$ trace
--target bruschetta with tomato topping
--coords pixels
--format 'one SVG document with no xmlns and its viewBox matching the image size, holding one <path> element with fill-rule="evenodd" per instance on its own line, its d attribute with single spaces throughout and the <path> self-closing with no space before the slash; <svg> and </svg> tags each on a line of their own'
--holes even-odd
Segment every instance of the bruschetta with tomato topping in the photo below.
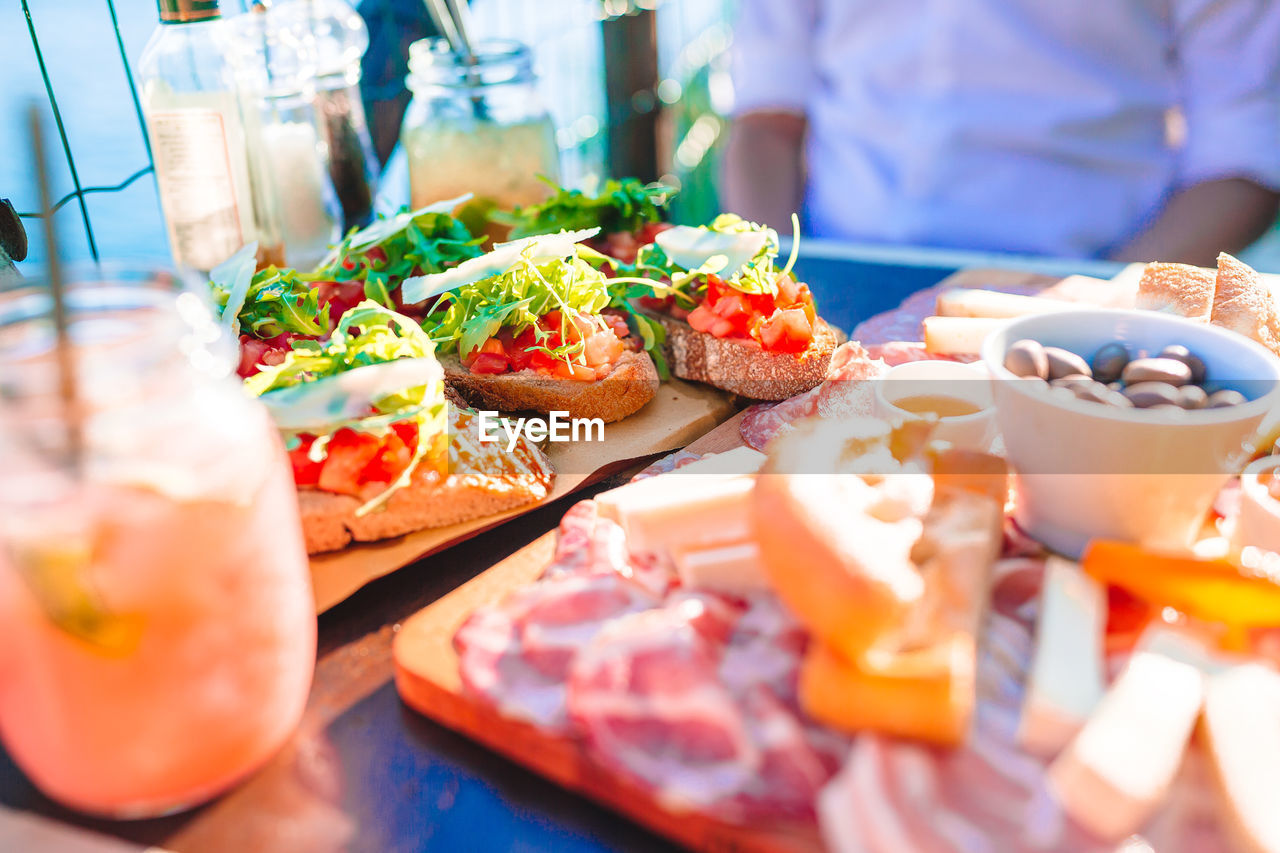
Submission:
<svg viewBox="0 0 1280 853">
<path fill-rule="evenodd" d="M 637 308 L 659 321 L 665 331 L 665 357 L 672 372 L 678 377 L 702 382 L 754 399 L 780 401 L 822 383 L 839 340 L 834 329 L 818 316 L 811 290 L 792 274 L 795 253 L 783 268 L 777 269 L 778 238 L 774 231 L 725 213 L 706 227 L 675 226 L 658 234 L 653 244 L 640 248 L 634 269 L 636 275 L 653 280 L 654 295 L 636 298 Z"/>
<path fill-rule="evenodd" d="M 425 308 L 424 326 L 438 346 L 447 382 L 472 405 L 502 411 L 567 412 L 569 417 L 617 421 L 637 411 L 655 396 L 659 382 L 658 370 L 644 346 L 657 346 L 653 335 L 633 332 L 624 300 L 612 289 L 608 277 L 579 254 L 591 252 L 578 244 L 600 233 L 593 229 L 532 237 L 500 244 L 491 253 L 439 274 L 410 279 L 403 286 L 405 301 Z"/>
</svg>

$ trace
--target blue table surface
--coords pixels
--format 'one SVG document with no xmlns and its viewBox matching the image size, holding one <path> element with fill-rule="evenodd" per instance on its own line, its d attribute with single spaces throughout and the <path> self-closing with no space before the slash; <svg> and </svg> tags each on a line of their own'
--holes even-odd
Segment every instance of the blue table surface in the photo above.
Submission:
<svg viewBox="0 0 1280 853">
<path fill-rule="evenodd" d="M 121 823 L 80 818 L 43 798 L 0 751 L 0 850 L 57 849 L 111 851 L 153 845 L 178 851 L 408 851 L 431 850 L 510 851 L 529 850 L 586 851 L 670 849 L 670 844 L 581 798 L 568 793 L 406 708 L 394 689 L 390 646 L 395 624 L 554 527 L 570 497 L 375 582 L 319 618 L 320 642 L 316 684 L 304 723 L 291 745 L 273 762 L 220 800 L 187 814 L 156 820 Z M 797 273 L 811 284 L 823 315 L 846 330 L 870 315 L 893 307 L 913 291 L 932 285 L 954 271 L 937 253 L 892 254 L 817 246 L 798 263 Z M 1028 265 L 1056 273 L 1109 271 L 1097 264 L 1044 262 Z M 1003 266 L 1021 265 L 1005 257 Z"/>
</svg>

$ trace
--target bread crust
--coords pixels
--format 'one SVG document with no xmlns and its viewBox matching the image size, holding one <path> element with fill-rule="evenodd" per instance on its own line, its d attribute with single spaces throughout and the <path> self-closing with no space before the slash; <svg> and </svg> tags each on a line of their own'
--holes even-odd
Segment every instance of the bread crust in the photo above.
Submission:
<svg viewBox="0 0 1280 853">
<path fill-rule="evenodd" d="M 1252 267 L 1223 252 L 1219 257 L 1211 322 L 1261 343 L 1274 353 L 1280 356 L 1280 322 L 1273 295 Z"/>
<path fill-rule="evenodd" d="M 547 376 L 531 369 L 510 373 L 491 375 L 472 374 L 453 354 L 437 357 L 445 371 L 446 382 L 469 403 L 479 408 L 508 412 L 531 411 L 545 413 L 563 411 L 573 418 L 599 418 L 606 423 L 620 420 L 636 412 L 653 399 L 658 389 L 660 379 L 649 353 L 627 350 L 619 358 L 608 376 L 601 380 L 585 381 Z"/>
<path fill-rule="evenodd" d="M 395 537 L 423 529 L 441 527 L 481 518 L 544 499 L 550 493 L 554 475 L 550 462 L 538 447 L 522 437 L 511 453 L 500 443 L 480 442 L 475 414 L 450 406 L 448 474 L 424 464 L 415 473 L 410 483 L 394 492 L 383 505 L 359 517 L 356 510 L 377 497 L 386 487 L 382 484 L 366 484 L 357 495 L 331 493 L 312 487 L 298 488 L 298 501 L 308 554 L 337 550 L 354 542 L 366 542 Z"/>
<path fill-rule="evenodd" d="M 1135 305 L 1138 309 L 1168 312 L 1200 322 L 1209 322 L 1214 308 L 1216 284 L 1214 270 L 1177 263 L 1148 263 L 1144 269 L 1139 284 Z"/>
<path fill-rule="evenodd" d="M 298 497 L 304 535 L 308 555 L 343 549 L 353 542 L 368 542 L 395 537 L 423 529 L 442 527 L 488 516 L 542 499 L 550 490 L 546 487 L 510 485 L 496 479 L 486 483 L 481 478 L 437 477 L 416 481 L 394 494 L 383 508 L 357 518 L 356 511 L 364 502 L 354 496 L 326 492 L 313 488 L 298 489 Z"/>
<path fill-rule="evenodd" d="M 666 333 L 666 356 L 672 373 L 679 378 L 702 382 L 747 398 L 761 400 L 783 400 L 809 390 L 825 380 L 833 352 L 840 343 L 835 330 L 819 317 L 814 324 L 814 338 L 808 349 L 799 354 L 766 352 L 756 341 L 733 338 L 721 338 L 693 329 L 688 323 L 658 312 L 646 312 L 661 323 Z"/>
</svg>

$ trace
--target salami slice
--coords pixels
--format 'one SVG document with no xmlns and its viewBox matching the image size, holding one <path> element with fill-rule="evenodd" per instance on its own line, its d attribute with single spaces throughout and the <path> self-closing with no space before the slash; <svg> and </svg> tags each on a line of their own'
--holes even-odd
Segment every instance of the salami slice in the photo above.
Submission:
<svg viewBox="0 0 1280 853">
<path fill-rule="evenodd" d="M 772 439 L 788 430 L 792 423 L 810 416 L 845 417 L 871 413 L 873 404 L 871 380 L 881 376 L 885 368 L 884 362 L 874 358 L 857 341 L 850 341 L 835 349 L 824 383 L 809 391 L 768 407 L 758 407 L 748 411 L 739 426 L 741 437 L 751 447 L 762 451 Z"/>
<path fill-rule="evenodd" d="M 567 712 L 589 755 L 600 764 L 652 790 L 665 807 L 676 811 L 695 810 L 724 815 L 725 804 L 748 785 L 760 768 L 760 754 L 752 740 L 740 708 L 716 678 L 717 648 L 675 608 L 663 608 L 615 619 L 585 647 L 572 666 L 567 691 Z"/>
<path fill-rule="evenodd" d="M 658 600 L 630 581 L 617 574 L 583 575 L 567 574 L 517 589 L 496 605 L 476 609 L 453 637 L 464 690 L 483 699 L 505 716 L 536 724 L 556 733 L 566 729 L 565 680 L 575 655 L 610 619 L 656 606 Z"/>
</svg>

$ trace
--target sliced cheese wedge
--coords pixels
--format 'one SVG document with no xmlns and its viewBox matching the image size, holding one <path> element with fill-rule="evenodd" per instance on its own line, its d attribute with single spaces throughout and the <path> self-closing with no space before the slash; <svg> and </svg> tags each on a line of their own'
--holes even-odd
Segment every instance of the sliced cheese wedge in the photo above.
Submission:
<svg viewBox="0 0 1280 853">
<path fill-rule="evenodd" d="M 1050 298 L 1020 295 L 980 289 L 957 288 L 943 291 L 936 299 L 936 312 L 939 316 L 948 317 L 983 318 L 1001 318 L 1008 319 L 1035 314 L 1074 310 L 1087 306 Z"/>
<path fill-rule="evenodd" d="M 758 545 L 752 541 L 701 548 L 679 549 L 672 554 L 677 573 L 684 587 L 734 595 L 749 595 L 767 590 L 769 586 Z"/>
<path fill-rule="evenodd" d="M 1157 627 L 1149 630 L 1126 666 L 1081 731 L 1049 768 L 1050 785 L 1066 812 L 1078 823 L 1103 839 L 1117 842 L 1142 828 L 1164 798 L 1180 766 L 1204 698 L 1204 678 L 1197 660 L 1205 655 L 1192 641 L 1168 629 Z"/>
<path fill-rule="evenodd" d="M 1223 798 L 1227 824 L 1239 849 L 1261 853 L 1280 853 L 1280 738 L 1280 673 L 1264 665 L 1252 663 L 1233 667 L 1208 679 L 1202 723 L 1211 764 Z"/>
<path fill-rule="evenodd" d="M 948 746 L 962 744 L 968 729 L 974 703 L 976 651 L 973 636 L 959 632 L 927 648 L 885 656 L 876 655 L 855 666 L 820 641 L 811 645 L 802 664 L 798 686 L 801 706 L 810 717 L 824 724 L 851 733 L 871 731 Z"/>
<path fill-rule="evenodd" d="M 670 555 L 678 551 L 743 542 L 751 538 L 750 498 L 754 485 L 754 477 L 711 473 L 702 476 L 669 474 L 638 481 L 595 497 L 601 516 L 614 520 L 625 530 L 631 551 Z"/>
<path fill-rule="evenodd" d="M 1009 320 L 1003 319 L 963 317 L 946 317 L 936 316 L 923 319 L 923 335 L 926 352 L 937 355 L 975 355 L 980 353 L 982 344 L 988 336 L 1006 325 Z"/>
<path fill-rule="evenodd" d="M 1105 692 L 1104 649 L 1106 622 L 1106 595 L 1101 585 L 1080 570 L 1076 563 L 1052 556 L 1047 561 L 1041 595 L 1034 656 L 1027 685 L 1017 737 L 1020 745 L 1029 752 L 1046 757 L 1056 756 L 1077 733 L 1101 700 Z"/>
</svg>

